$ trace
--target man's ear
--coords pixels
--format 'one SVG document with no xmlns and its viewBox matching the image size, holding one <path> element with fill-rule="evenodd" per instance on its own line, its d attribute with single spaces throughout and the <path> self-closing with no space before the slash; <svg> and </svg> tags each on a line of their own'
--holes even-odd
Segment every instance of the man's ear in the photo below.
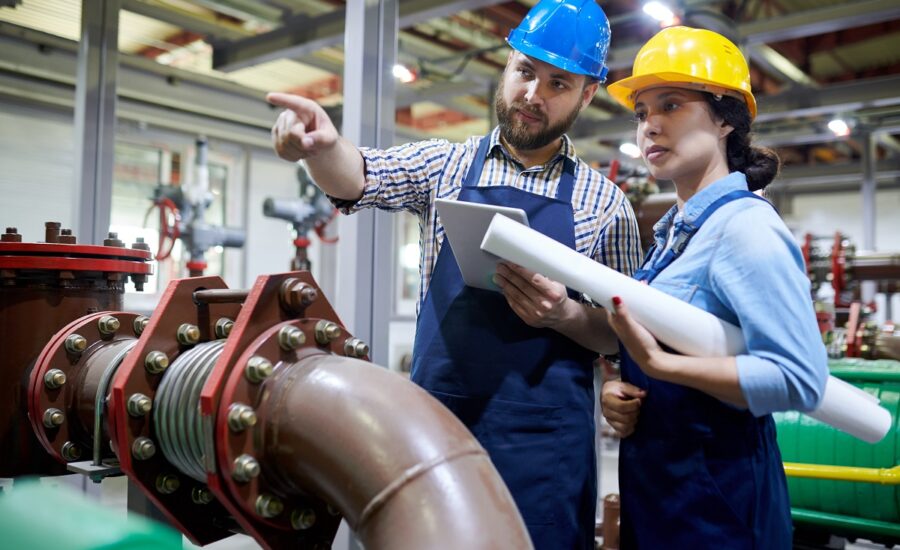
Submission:
<svg viewBox="0 0 900 550">
<path fill-rule="evenodd" d="M 589 104 L 599 89 L 599 82 L 595 81 L 583 87 L 582 96 L 582 102 L 581 109 L 583 109 Z"/>
</svg>

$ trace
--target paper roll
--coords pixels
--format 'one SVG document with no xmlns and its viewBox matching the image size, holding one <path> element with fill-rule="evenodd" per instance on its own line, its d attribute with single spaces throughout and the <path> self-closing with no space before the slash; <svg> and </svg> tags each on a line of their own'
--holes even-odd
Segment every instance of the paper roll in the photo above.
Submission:
<svg viewBox="0 0 900 550">
<path fill-rule="evenodd" d="M 530 228 L 503 216 L 496 215 L 486 233 L 480 248 L 504 259 L 546 276 L 590 297 L 608 309 L 612 309 L 612 296 L 620 296 L 627 305 L 633 318 L 646 328 L 662 343 L 686 355 L 701 357 L 732 356 L 746 353 L 746 346 L 739 328 L 705 311 L 615 271 Z M 817 410 L 806 414 L 869 443 L 880 441 L 891 427 L 891 414 L 878 405 L 878 399 L 839 379 L 829 377 L 824 395 Z"/>
</svg>

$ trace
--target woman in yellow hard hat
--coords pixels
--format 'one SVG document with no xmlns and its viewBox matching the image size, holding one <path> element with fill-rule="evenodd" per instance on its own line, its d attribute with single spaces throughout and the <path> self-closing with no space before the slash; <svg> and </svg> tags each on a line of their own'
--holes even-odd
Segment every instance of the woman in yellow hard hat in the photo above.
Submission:
<svg viewBox="0 0 900 550">
<path fill-rule="evenodd" d="M 827 361 L 810 298 L 808 281 L 800 249 L 772 205 L 755 193 L 773 181 L 780 163 L 773 151 L 751 146 L 749 132 L 756 110 L 747 63 L 735 44 L 712 31 L 673 26 L 658 33 L 637 53 L 632 76 L 608 86 L 611 96 L 634 112 L 639 147 L 653 177 L 674 181 L 678 203 L 655 225 L 655 244 L 635 277 L 741 327 L 748 352 L 739 356 L 706 358 L 684 357 L 661 347 L 647 330 L 630 318 L 626 305 L 616 297 L 609 319 L 622 344 L 622 380 L 605 383 L 601 398 L 605 417 L 622 437 L 619 458 L 622 548 L 790 548 L 792 535 L 789 500 L 771 412 L 790 409 L 811 410 L 820 402 L 827 377 Z"/>
</svg>

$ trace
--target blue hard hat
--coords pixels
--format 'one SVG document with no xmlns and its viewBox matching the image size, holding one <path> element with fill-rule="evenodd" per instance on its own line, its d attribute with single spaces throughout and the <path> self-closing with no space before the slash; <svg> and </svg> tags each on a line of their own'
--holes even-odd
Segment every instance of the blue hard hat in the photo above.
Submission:
<svg viewBox="0 0 900 550">
<path fill-rule="evenodd" d="M 548 63 L 572 73 L 589 76 L 604 81 L 608 70 L 605 64 L 611 34 L 608 19 L 595 0 L 541 0 L 528 13 L 519 26 L 511 31 L 507 41 L 511 47 L 526 55 Z"/>
</svg>

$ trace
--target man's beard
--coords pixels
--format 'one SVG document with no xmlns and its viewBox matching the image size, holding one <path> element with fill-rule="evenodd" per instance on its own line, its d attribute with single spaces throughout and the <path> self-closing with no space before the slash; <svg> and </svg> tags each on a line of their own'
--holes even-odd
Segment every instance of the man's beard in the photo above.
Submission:
<svg viewBox="0 0 900 550">
<path fill-rule="evenodd" d="M 576 106 L 565 119 L 552 126 L 546 126 L 546 115 L 523 101 L 515 101 L 510 107 L 503 98 L 503 84 L 502 79 L 495 95 L 495 109 L 500 127 L 501 135 L 507 144 L 515 149 L 526 150 L 534 150 L 539 149 L 551 143 L 561 137 L 574 123 L 580 111 L 580 104 Z M 513 117 L 517 111 L 522 111 L 541 120 L 546 127 L 533 133 L 528 124 Z"/>
</svg>

